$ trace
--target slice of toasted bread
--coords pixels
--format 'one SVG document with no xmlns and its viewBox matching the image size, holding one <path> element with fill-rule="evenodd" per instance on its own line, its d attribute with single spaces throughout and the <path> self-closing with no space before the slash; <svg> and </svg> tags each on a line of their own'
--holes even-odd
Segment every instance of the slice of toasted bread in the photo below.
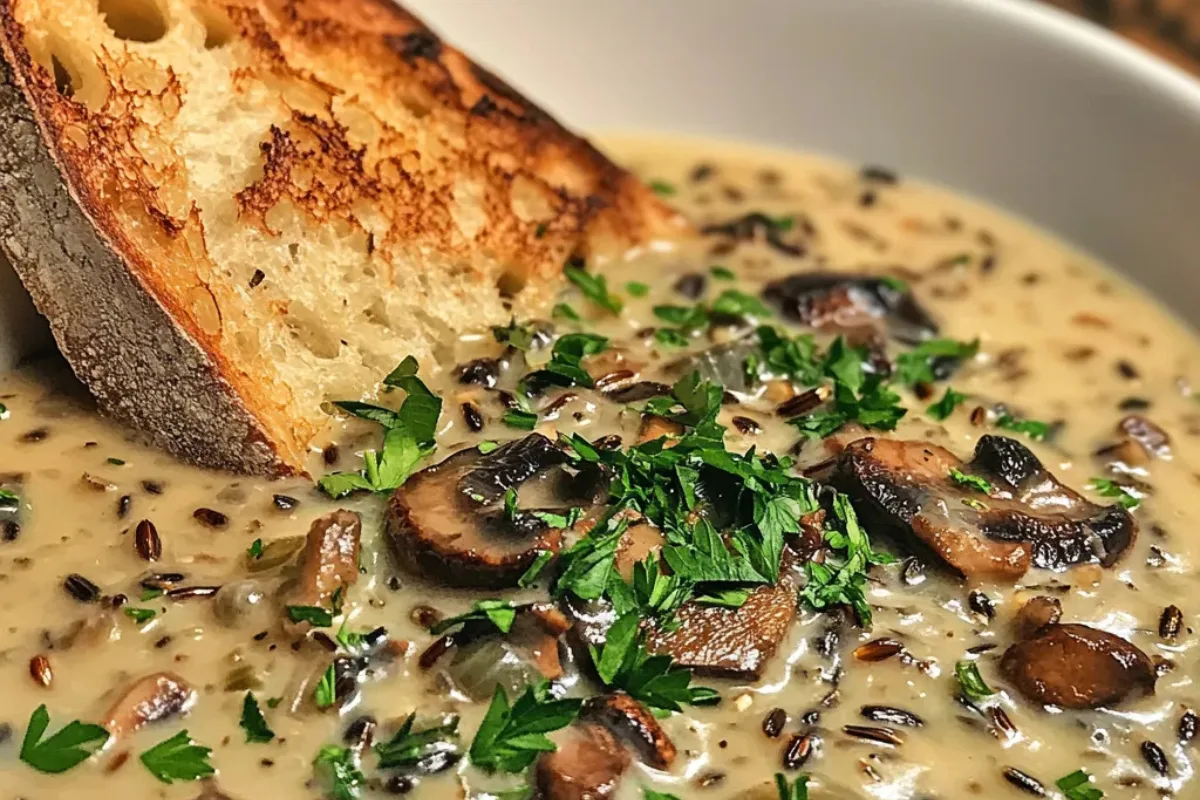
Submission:
<svg viewBox="0 0 1200 800">
<path fill-rule="evenodd" d="M 406 354 L 428 364 L 454 335 L 540 309 L 559 288 L 563 261 L 573 254 L 611 252 L 675 233 L 679 220 L 648 189 L 488 71 L 471 61 L 389 0 L 0 0 L 0 244 L 50 323 L 62 351 L 105 409 L 189 461 L 244 472 L 280 474 L 301 471 L 312 439 L 324 424 L 323 401 L 365 395 Z"/>
</svg>

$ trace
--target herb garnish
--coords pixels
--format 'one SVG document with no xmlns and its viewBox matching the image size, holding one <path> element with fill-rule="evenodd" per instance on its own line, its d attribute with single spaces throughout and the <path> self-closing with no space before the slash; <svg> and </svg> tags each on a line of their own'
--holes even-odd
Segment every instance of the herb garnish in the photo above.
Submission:
<svg viewBox="0 0 1200 800">
<path fill-rule="evenodd" d="M 581 321 L 581 317 L 575 309 L 567 303 L 557 303 L 552 310 L 552 317 L 565 319 L 577 322 Z"/>
<path fill-rule="evenodd" d="M 10 490 L 0 487 L 0 508 L 14 508 L 18 506 L 20 502 L 20 496 Z"/>
<path fill-rule="evenodd" d="M 140 759 L 145 766 L 157 779 L 166 784 L 172 784 L 175 780 L 191 781 L 215 775 L 216 770 L 208 761 L 212 749 L 195 743 L 189 736 L 187 731 L 183 730 L 141 754 Z"/>
<path fill-rule="evenodd" d="M 949 472 L 949 477 L 958 485 L 973 489 L 986 494 L 990 494 L 993 488 L 989 481 L 979 476 L 965 473 L 956 468 L 951 468 Z"/>
<path fill-rule="evenodd" d="M 247 549 L 247 556 L 254 561 L 260 559 L 263 553 L 264 546 L 261 538 L 256 538 Z"/>
<path fill-rule="evenodd" d="M 527 395 L 551 385 L 566 387 L 576 385 L 589 388 L 594 385 L 594 381 L 582 365 L 582 360 L 587 357 L 605 351 L 608 346 L 608 338 L 588 333 L 569 333 L 558 338 L 553 347 L 551 360 L 542 368 L 526 375 L 520 382 L 520 393 Z"/>
<path fill-rule="evenodd" d="M 1049 423 L 1032 420 L 1016 418 L 1006 412 L 998 417 L 995 423 L 997 427 L 1025 434 L 1037 441 L 1044 440 L 1049 434 L 1052 427 Z"/>
<path fill-rule="evenodd" d="M 1089 483 L 1089 487 L 1098 494 L 1103 497 L 1115 499 L 1119 505 L 1128 510 L 1135 510 L 1141 503 L 1141 498 L 1130 488 L 1112 480 L 1100 477 L 1093 477 Z"/>
<path fill-rule="evenodd" d="M 650 288 L 647 284 L 635 281 L 630 281 L 625 284 L 626 291 L 632 296 L 641 298 L 648 295 Z"/>
<path fill-rule="evenodd" d="M 553 559 L 555 554 L 551 551 L 547 550 L 541 550 L 534 560 L 518 580 L 518 586 L 521 588 L 527 588 L 531 586 L 541 574 L 544 569 Z"/>
<path fill-rule="evenodd" d="M 403 389 L 407 395 L 399 411 L 361 402 L 347 401 L 334 403 L 340 408 L 356 416 L 379 423 L 385 430 L 382 451 L 368 450 L 363 453 L 364 469 L 359 473 L 343 472 L 330 473 L 320 478 L 319 485 L 328 494 L 336 499 L 359 490 L 389 492 L 402 485 L 416 469 L 421 460 L 433 452 L 437 423 L 442 407 L 442 400 L 432 393 L 417 375 L 418 365 L 415 358 L 408 356 L 383 380 L 384 386 Z"/>
<path fill-rule="evenodd" d="M 830 406 L 794 419 L 789 422 L 811 438 L 823 438 L 835 432 L 848 422 L 856 421 L 865 427 L 882 430 L 893 430 L 907 411 L 899 405 L 900 397 L 888 387 L 879 373 L 864 371 L 867 354 L 863 349 L 849 346 L 842 337 L 838 337 L 830 347 L 822 363 L 822 372 L 833 381 L 833 402 Z"/>
<path fill-rule="evenodd" d="M 417 732 L 412 732 L 416 717 L 415 711 L 408 716 L 390 740 L 376 744 L 374 748 L 380 760 L 379 766 L 384 769 L 403 768 L 415 768 L 431 759 L 458 758 L 459 749 L 456 743 L 458 736 L 458 716 L 453 716 L 443 723 Z"/>
<path fill-rule="evenodd" d="M 671 196 L 676 194 L 676 188 L 668 182 L 656 179 L 649 182 L 649 186 L 652 191 L 661 196 Z"/>
<path fill-rule="evenodd" d="M 333 623 L 333 613 L 329 610 L 316 606 L 290 605 L 285 608 L 289 618 L 292 622 L 299 623 L 306 622 L 315 627 L 331 627 Z"/>
<path fill-rule="evenodd" d="M 650 655 L 644 645 L 644 635 L 640 628 L 640 620 L 636 614 L 630 613 L 619 618 L 607 631 L 605 643 L 601 649 L 592 648 L 591 653 L 597 674 L 606 686 L 618 688 L 652 708 L 668 711 L 680 711 L 683 703 L 698 705 L 710 705 L 720 701 L 719 695 L 713 690 L 706 687 L 689 687 L 692 676 L 689 670 L 672 667 L 672 658 L 668 655 Z"/>
<path fill-rule="evenodd" d="M 948 418 L 959 405 L 966 401 L 966 395 L 955 390 L 953 388 L 947 387 L 941 399 L 928 406 L 926 410 L 927 415 L 936 420 L 943 421 Z"/>
<path fill-rule="evenodd" d="M 874 551 L 866 534 L 861 527 L 849 499 L 845 495 L 837 494 L 833 501 L 834 512 L 844 531 L 829 527 L 825 532 L 825 541 L 839 554 L 823 563 L 811 561 L 804 562 L 808 580 L 800 595 L 813 608 L 820 610 L 836 605 L 847 605 L 853 608 L 861 624 L 869 628 L 873 615 L 864 593 L 867 573 L 871 566 L 892 563 L 895 559 L 890 554 Z"/>
<path fill-rule="evenodd" d="M 157 614 L 156 610 L 144 608 L 130 607 L 128 606 L 123 609 L 124 614 L 139 624 L 147 622 L 155 618 Z"/>
<path fill-rule="evenodd" d="M 536 428 L 539 420 L 538 415 L 534 412 L 517 409 L 510 409 L 505 412 L 501 419 L 502 423 L 510 427 L 521 430 L 531 431 Z"/>
<path fill-rule="evenodd" d="M 490 705 L 469 749 L 470 762 L 474 765 L 488 771 L 518 772 L 524 770 L 543 752 L 553 752 L 557 746 L 544 735 L 565 727 L 571 723 L 578 713 L 581 703 L 579 699 L 554 699 L 549 696 L 548 684 L 542 683 L 536 686 L 529 686 L 511 706 L 503 689 L 498 685 Z"/>
<path fill-rule="evenodd" d="M 910 386 L 920 383 L 932 383 L 936 381 L 935 364 L 941 361 L 959 362 L 973 358 L 978 353 L 980 343 L 978 339 L 968 342 L 961 342 L 949 339 L 936 339 L 920 343 L 913 349 L 898 356 L 896 360 L 896 378 L 902 383 Z"/>
<path fill-rule="evenodd" d="M 715 265 L 710 268 L 710 274 L 715 278 L 722 280 L 735 280 L 736 276 L 734 272 L 723 266 Z"/>
<path fill-rule="evenodd" d="M 614 314 L 619 314 L 623 308 L 623 304 L 619 298 L 609 292 L 606 279 L 603 275 L 591 275 L 582 268 L 569 264 L 564 269 L 564 273 L 568 280 L 576 286 L 587 299 Z"/>
<path fill-rule="evenodd" d="M 19 753 L 19 759 L 40 772 L 55 774 L 64 772 L 76 766 L 91 756 L 106 744 L 110 735 L 106 729 L 98 725 L 73 720 L 45 740 L 41 739 L 50 724 L 50 714 L 43 703 L 32 713 Z"/>
<path fill-rule="evenodd" d="M 263 743 L 270 742 L 275 737 L 275 733 L 268 725 L 257 701 L 252 692 L 247 692 L 244 699 L 239 724 L 246 732 L 245 742 L 250 743 Z"/>
<path fill-rule="evenodd" d="M 523 351 L 528 351 L 533 345 L 535 338 L 535 331 L 532 325 L 519 325 L 513 318 L 507 326 L 492 326 L 492 333 L 498 343 L 505 344 Z"/>
<path fill-rule="evenodd" d="M 508 633 L 511 629 L 516 616 L 515 607 L 508 601 L 496 599 L 486 599 L 475 602 L 471 611 L 445 619 L 430 628 L 430 634 L 439 635 L 454 627 L 466 624 L 470 622 L 483 621 L 489 622 L 502 633 Z"/>
<path fill-rule="evenodd" d="M 1064 794 L 1068 800 L 1100 800 L 1105 796 L 1102 791 L 1091 785 L 1091 777 L 1084 769 L 1080 769 L 1057 780 L 1056 785 Z"/>
<path fill-rule="evenodd" d="M 315 705 L 320 709 L 330 708 L 336 701 L 336 681 L 337 677 L 335 665 L 331 663 L 323 673 L 314 690 L 313 697 Z"/>
<path fill-rule="evenodd" d="M 658 791 L 643 787 L 643 800 L 681 800 L 676 795 Z"/>
<path fill-rule="evenodd" d="M 326 745 L 322 746 L 313 762 L 314 769 L 322 776 L 329 786 L 330 797 L 334 800 L 358 800 L 360 787 L 367 781 L 358 766 L 354 750 L 348 747 Z"/>
<path fill-rule="evenodd" d="M 955 666 L 955 672 L 963 694 L 966 698 L 974 702 L 984 701 L 997 693 L 988 686 L 980 674 L 976 663 L 968 660 L 959 660 Z"/>
<path fill-rule="evenodd" d="M 787 779 L 782 773 L 775 773 L 775 781 L 779 796 L 779 800 L 808 800 L 808 793 L 807 788 L 809 780 L 809 776 L 805 775 L 798 776 L 793 783 L 789 786 Z"/>
</svg>

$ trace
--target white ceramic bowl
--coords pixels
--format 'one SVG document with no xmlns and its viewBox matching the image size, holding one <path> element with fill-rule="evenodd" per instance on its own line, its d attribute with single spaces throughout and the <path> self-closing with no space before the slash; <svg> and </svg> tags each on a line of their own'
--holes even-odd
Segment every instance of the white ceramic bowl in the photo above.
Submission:
<svg viewBox="0 0 1200 800">
<path fill-rule="evenodd" d="M 747 140 L 825 152 L 852 160 L 877 163 L 987 199 L 1066 237 L 1149 288 L 1195 326 L 1200 319 L 1200 170 L 1200 83 L 1107 34 L 1050 8 L 1021 0 L 433 0 L 408 0 L 408 5 L 453 41 L 491 66 L 572 125 L 583 130 L 649 130 Z M 41 341 L 14 281 L 0 269 L 0 312 L 0 364 Z"/>
</svg>

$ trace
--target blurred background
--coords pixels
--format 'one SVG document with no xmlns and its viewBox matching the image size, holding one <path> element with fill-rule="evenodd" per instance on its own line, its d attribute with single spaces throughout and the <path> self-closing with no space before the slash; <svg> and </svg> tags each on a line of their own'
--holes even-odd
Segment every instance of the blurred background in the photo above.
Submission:
<svg viewBox="0 0 1200 800">
<path fill-rule="evenodd" d="M 1047 0 L 1051 4 L 1065 9 L 1121 34 L 1170 61 L 1196 74 L 1200 74 L 1200 0 Z"/>
</svg>

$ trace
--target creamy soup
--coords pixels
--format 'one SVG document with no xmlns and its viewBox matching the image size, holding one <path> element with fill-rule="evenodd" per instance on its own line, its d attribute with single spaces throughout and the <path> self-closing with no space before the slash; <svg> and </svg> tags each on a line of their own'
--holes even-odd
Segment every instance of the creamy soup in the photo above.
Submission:
<svg viewBox="0 0 1200 800">
<path fill-rule="evenodd" d="M 373 421 L 340 411 L 308 478 L 273 482 L 202 471 L 174 462 L 103 419 L 55 358 L 0 376 L 0 687 L 0 797 L 33 800 L 88 798 L 528 797 L 799 798 L 866 798 L 1194 796 L 1195 567 L 1200 409 L 1189 385 L 1200 353 L 1191 334 L 1133 286 L 1029 225 L 887 171 L 756 150 L 631 138 L 608 145 L 706 232 L 698 242 L 613 265 L 571 264 L 574 281 L 552 316 L 449 344 L 443 359 L 380 394 Z M 435 449 L 419 447 L 431 403 L 421 387 L 441 399 Z M 385 449 L 380 419 L 409 442 Z M 76 742 L 50 737 L 75 720 Z"/>
</svg>

